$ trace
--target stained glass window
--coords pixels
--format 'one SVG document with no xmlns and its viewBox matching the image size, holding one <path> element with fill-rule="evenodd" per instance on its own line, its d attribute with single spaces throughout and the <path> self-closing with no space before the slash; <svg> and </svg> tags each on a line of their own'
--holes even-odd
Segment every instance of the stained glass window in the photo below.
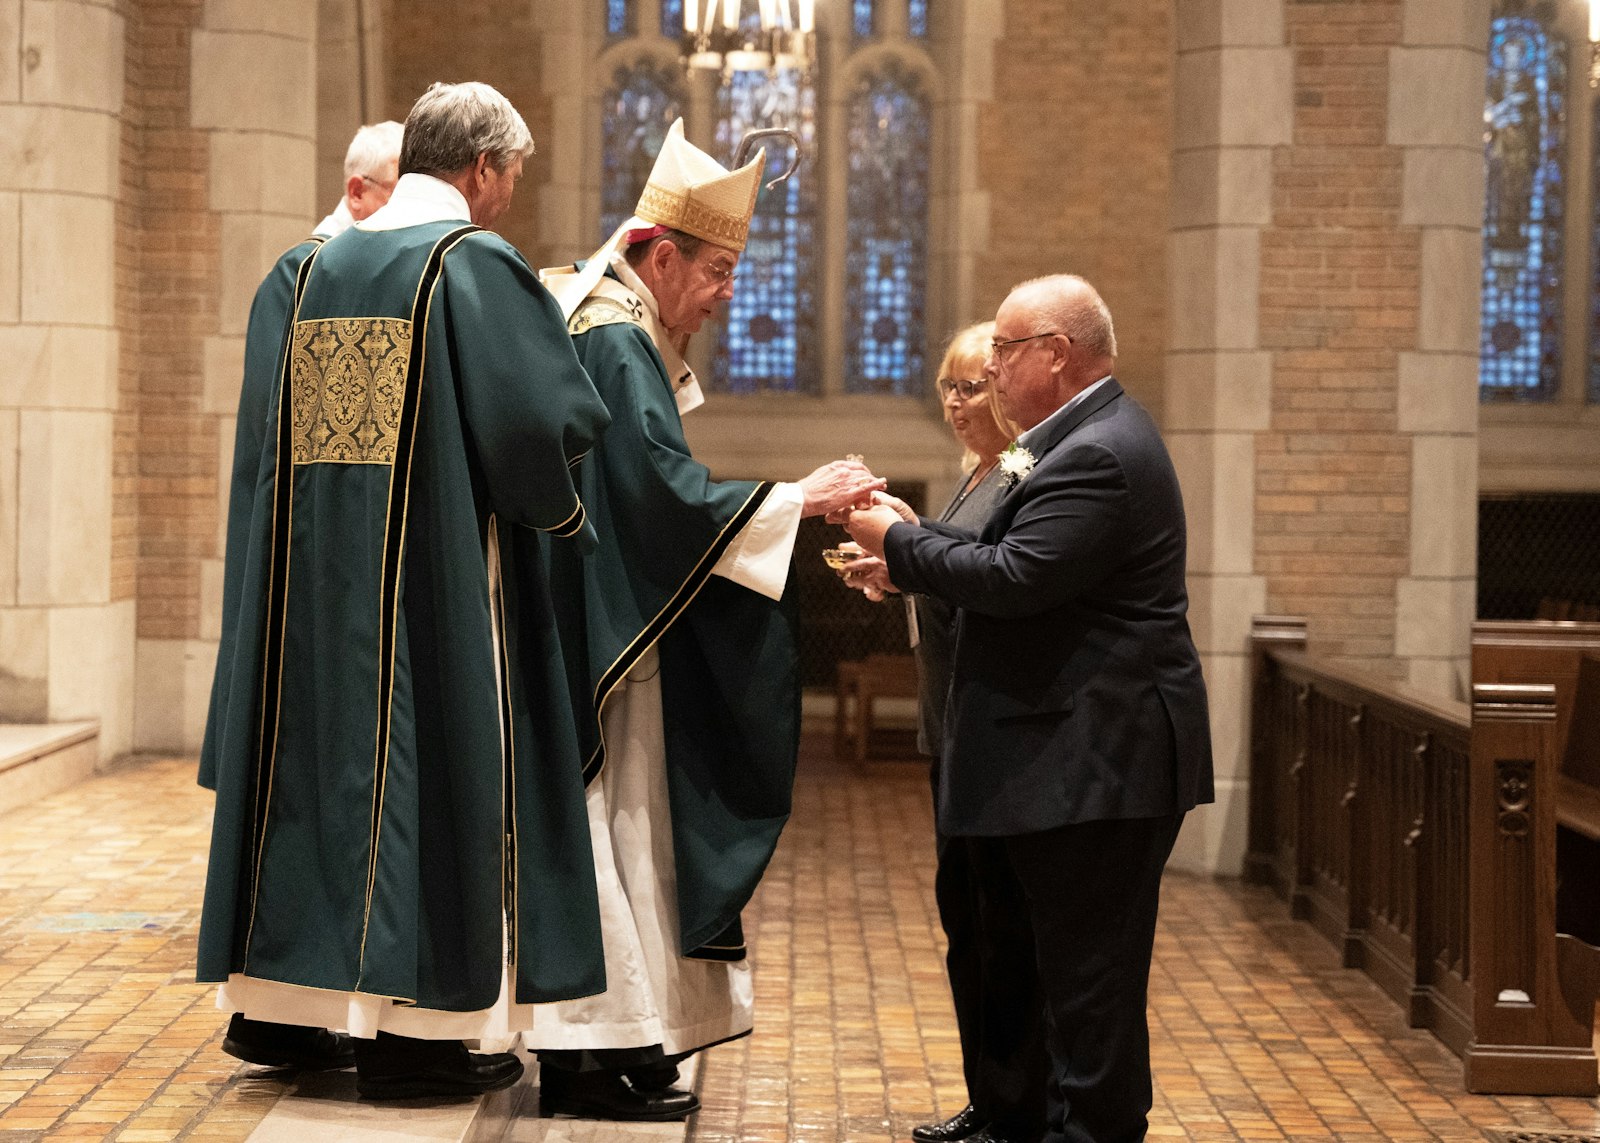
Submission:
<svg viewBox="0 0 1600 1143">
<path fill-rule="evenodd" d="M 1487 186 L 1485 218 L 1480 393 L 1484 401 L 1540 401 L 1554 398 L 1561 365 L 1561 296 L 1565 137 L 1566 46 L 1539 19 L 1527 14 L 1497 16 L 1492 20 L 1488 58 L 1488 89 L 1484 115 Z"/>
<path fill-rule="evenodd" d="M 908 25 L 910 33 L 913 37 L 926 37 L 928 33 L 928 0 L 909 0 L 908 19 Z"/>
<path fill-rule="evenodd" d="M 607 28 L 607 35 L 616 36 L 625 34 L 628 29 L 628 0 L 606 0 Z"/>
<path fill-rule="evenodd" d="M 861 38 L 870 37 L 874 31 L 874 0 L 852 0 L 853 27 L 854 35 Z"/>
<path fill-rule="evenodd" d="M 662 36 L 675 37 L 684 31 L 683 0 L 662 0 L 660 20 L 660 29 Z"/>
<path fill-rule="evenodd" d="M 812 393 L 819 389 L 816 349 L 816 200 L 820 172 L 815 160 L 815 90 L 795 68 L 773 71 L 736 72 L 719 90 L 716 144 L 720 159 L 729 164 L 745 132 L 766 127 L 787 127 L 799 134 L 806 161 L 792 178 L 760 196 L 738 272 L 735 296 L 729 304 L 712 372 L 712 388 L 737 393 L 771 391 Z M 786 155 L 774 155 L 769 147 L 769 171 L 779 171 Z"/>
<path fill-rule="evenodd" d="M 923 394 L 924 300 L 927 266 L 930 130 L 928 105 L 910 80 L 891 70 L 864 80 L 851 98 L 847 120 L 849 162 L 846 281 L 847 392 L 919 396 Z"/>
<path fill-rule="evenodd" d="M 605 94 L 602 109 L 602 238 L 607 237 L 631 215 L 672 123 L 678 117 L 683 100 L 675 69 L 659 68 L 647 62 L 617 71 L 612 87 Z"/>
</svg>

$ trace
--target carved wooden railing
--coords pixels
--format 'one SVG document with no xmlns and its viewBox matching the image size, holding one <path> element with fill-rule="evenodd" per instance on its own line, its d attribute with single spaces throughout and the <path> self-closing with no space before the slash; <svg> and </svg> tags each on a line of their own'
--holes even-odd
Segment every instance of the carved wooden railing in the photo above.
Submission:
<svg viewBox="0 0 1600 1143">
<path fill-rule="evenodd" d="M 1548 683 L 1478 687 L 1472 707 L 1412 691 L 1389 680 L 1316 660 L 1307 653 L 1304 620 L 1267 616 L 1254 621 L 1251 744 L 1251 810 L 1246 875 L 1271 886 L 1339 949 L 1345 966 L 1362 969 L 1405 1010 L 1412 1026 L 1427 1028 L 1465 1059 L 1468 1090 L 1554 1094 L 1595 1094 L 1600 1074 L 1586 1030 L 1580 1039 L 1573 1010 L 1582 1010 L 1581 983 L 1575 1005 L 1563 999 L 1554 914 L 1556 691 Z"/>
</svg>

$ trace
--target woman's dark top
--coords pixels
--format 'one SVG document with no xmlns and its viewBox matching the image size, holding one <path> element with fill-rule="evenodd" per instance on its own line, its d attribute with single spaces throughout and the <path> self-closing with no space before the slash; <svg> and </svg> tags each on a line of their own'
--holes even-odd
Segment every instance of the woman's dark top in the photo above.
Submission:
<svg viewBox="0 0 1600 1143">
<path fill-rule="evenodd" d="M 919 677 L 919 727 L 918 748 L 922 753 L 938 758 L 942 750 L 944 718 L 950 686 L 954 647 L 953 632 L 954 608 L 943 600 L 928 595 L 914 595 L 907 598 L 915 609 L 919 638 L 915 653 Z M 978 533 L 986 523 L 1003 489 L 999 465 L 995 464 L 974 487 L 968 488 L 972 476 L 965 477 L 938 519 Z"/>
</svg>

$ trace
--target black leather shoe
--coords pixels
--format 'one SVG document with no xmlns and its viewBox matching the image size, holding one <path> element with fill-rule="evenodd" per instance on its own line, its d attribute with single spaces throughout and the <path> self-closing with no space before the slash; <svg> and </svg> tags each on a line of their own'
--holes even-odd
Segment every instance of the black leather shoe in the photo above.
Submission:
<svg viewBox="0 0 1600 1143">
<path fill-rule="evenodd" d="M 515 1083 L 523 1075 L 523 1063 L 512 1053 L 469 1053 L 461 1041 L 434 1041 L 402 1037 L 380 1032 L 374 1040 L 356 1040 L 357 1090 L 362 1097 L 375 1100 L 426 1098 L 465 1098 L 502 1089 Z"/>
<path fill-rule="evenodd" d="M 319 1028 L 275 1023 L 250 1019 L 235 1013 L 222 1044 L 223 1051 L 243 1061 L 263 1066 L 314 1071 L 343 1069 L 355 1065 L 356 1059 L 351 1036 Z"/>
<path fill-rule="evenodd" d="M 953 1117 L 943 1122 L 914 1127 L 911 1133 L 913 1139 L 921 1143 L 953 1143 L 957 1141 L 970 1139 L 986 1126 L 986 1122 L 970 1103 Z"/>
<path fill-rule="evenodd" d="M 693 1093 L 670 1087 L 648 1092 L 636 1090 L 616 1071 L 573 1072 L 542 1065 L 539 1080 L 539 1113 L 541 1117 L 567 1115 L 580 1118 L 619 1121 L 679 1121 L 700 1108 L 700 1102 Z"/>
</svg>

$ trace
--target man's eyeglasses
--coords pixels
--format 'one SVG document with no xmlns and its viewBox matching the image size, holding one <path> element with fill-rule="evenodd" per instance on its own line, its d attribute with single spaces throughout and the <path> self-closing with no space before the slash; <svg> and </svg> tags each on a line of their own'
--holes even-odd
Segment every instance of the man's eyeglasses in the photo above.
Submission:
<svg viewBox="0 0 1600 1143">
<path fill-rule="evenodd" d="M 395 181 L 384 182 L 364 174 L 359 176 L 363 181 L 381 189 L 392 192 L 396 184 Z"/>
<path fill-rule="evenodd" d="M 1022 337 L 1007 339 L 991 339 L 989 345 L 991 356 L 998 360 L 1004 356 L 1003 351 L 1006 347 L 1046 337 L 1065 336 L 1071 344 L 1071 336 L 1057 331 L 1050 331 Z"/>
<path fill-rule="evenodd" d="M 706 262 L 700 264 L 712 280 L 722 285 L 734 280 L 737 267 L 729 267 Z"/>
<path fill-rule="evenodd" d="M 989 384 L 987 379 L 963 379 L 939 378 L 936 382 L 941 399 L 947 399 L 953 391 L 963 401 L 969 400 Z"/>
</svg>

